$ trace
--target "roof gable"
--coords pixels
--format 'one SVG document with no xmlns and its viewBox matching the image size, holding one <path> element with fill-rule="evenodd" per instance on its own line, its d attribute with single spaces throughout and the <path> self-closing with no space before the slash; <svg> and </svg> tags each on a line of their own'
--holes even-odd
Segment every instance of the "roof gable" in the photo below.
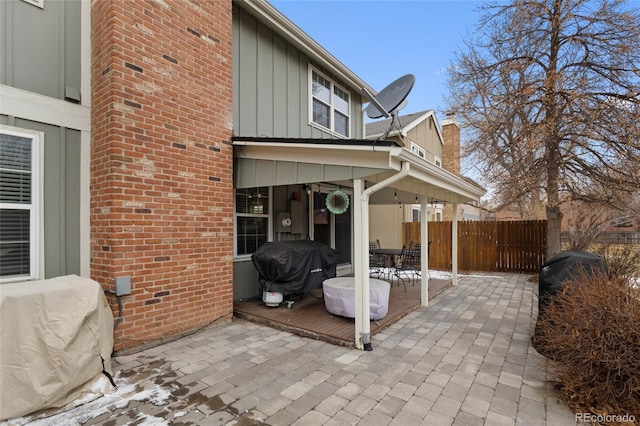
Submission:
<svg viewBox="0 0 640 426">
<path fill-rule="evenodd" d="M 433 119 L 435 123 L 435 128 L 441 143 L 444 144 L 444 139 L 439 122 L 436 117 L 434 110 L 428 110 L 400 116 L 398 118 L 402 132 L 402 136 L 405 136 L 408 131 L 414 128 L 423 122 L 429 119 Z M 392 118 L 369 123 L 366 124 L 366 139 L 374 139 L 382 135 L 390 127 Z M 395 129 L 387 135 L 390 137 L 399 135 L 399 130 Z"/>
</svg>

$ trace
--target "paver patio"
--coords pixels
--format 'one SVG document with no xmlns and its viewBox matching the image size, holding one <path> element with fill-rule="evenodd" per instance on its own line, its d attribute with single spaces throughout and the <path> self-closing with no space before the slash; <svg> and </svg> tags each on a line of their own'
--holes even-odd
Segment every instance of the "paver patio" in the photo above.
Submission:
<svg viewBox="0 0 640 426">
<path fill-rule="evenodd" d="M 545 361 L 529 344 L 537 309 L 537 283 L 527 281 L 528 276 L 513 274 L 462 275 L 457 286 L 446 290 L 424 307 L 414 311 L 373 338 L 373 352 L 364 352 L 301 337 L 242 320 L 214 326 L 187 337 L 135 354 L 115 358 L 113 363 L 119 390 L 76 409 L 45 420 L 42 424 L 94 424 L 111 426 L 131 424 L 220 425 L 232 424 L 311 425 L 563 425 L 576 424 L 574 413 L 559 399 Z"/>
</svg>

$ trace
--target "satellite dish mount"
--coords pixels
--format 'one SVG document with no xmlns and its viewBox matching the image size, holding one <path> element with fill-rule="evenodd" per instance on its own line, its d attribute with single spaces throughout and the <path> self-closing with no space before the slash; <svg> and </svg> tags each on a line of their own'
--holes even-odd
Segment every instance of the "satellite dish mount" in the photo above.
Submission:
<svg viewBox="0 0 640 426">
<path fill-rule="evenodd" d="M 378 140 L 385 140 L 394 127 L 401 131 L 401 126 L 398 117 L 398 111 L 406 105 L 406 98 L 412 89 L 415 82 L 415 76 L 412 74 L 406 74 L 389 84 L 374 97 L 364 87 L 362 90 L 363 95 L 369 99 L 370 103 L 366 110 L 368 117 L 374 119 L 383 117 L 387 118 L 391 117 L 391 122 L 389 127 L 385 132 Z"/>
</svg>

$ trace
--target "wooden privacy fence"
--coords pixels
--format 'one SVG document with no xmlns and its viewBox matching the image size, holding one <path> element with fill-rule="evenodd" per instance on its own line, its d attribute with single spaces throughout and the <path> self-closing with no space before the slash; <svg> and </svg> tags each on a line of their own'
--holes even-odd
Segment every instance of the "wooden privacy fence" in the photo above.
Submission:
<svg viewBox="0 0 640 426">
<path fill-rule="evenodd" d="M 546 221 L 542 220 L 535 221 L 458 221 L 458 266 L 459 270 L 472 271 L 522 272 L 527 273 L 537 272 L 546 259 Z M 431 242 L 429 253 L 429 268 L 447 270 L 451 268 L 452 262 L 452 221 L 445 222 L 428 222 L 428 237 Z M 411 243 L 420 242 L 420 222 L 404 222 L 403 227 L 403 244 L 407 245 Z"/>
</svg>

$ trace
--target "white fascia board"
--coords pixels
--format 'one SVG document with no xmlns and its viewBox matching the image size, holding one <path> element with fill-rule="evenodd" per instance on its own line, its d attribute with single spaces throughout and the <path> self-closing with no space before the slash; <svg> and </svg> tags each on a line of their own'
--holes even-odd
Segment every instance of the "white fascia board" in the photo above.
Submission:
<svg viewBox="0 0 640 426">
<path fill-rule="evenodd" d="M 486 190 L 477 187 L 442 168 L 437 166 L 426 160 L 419 157 L 406 149 L 393 147 L 391 155 L 395 156 L 402 161 L 406 161 L 410 162 L 412 166 L 410 174 L 418 179 L 422 180 L 429 183 L 437 183 L 441 187 L 465 196 L 471 201 L 476 201 L 486 193 Z"/>
<path fill-rule="evenodd" d="M 62 100 L 42 95 L 5 85 L 0 85 L 0 114 L 17 117 L 23 119 L 84 131 L 90 131 L 91 126 L 90 107 L 88 106 L 75 104 Z"/>
<path fill-rule="evenodd" d="M 439 138 L 442 146 L 445 142 L 444 137 L 442 132 L 442 128 L 440 124 L 437 119 L 437 117 L 434 112 L 433 116 L 435 123 L 435 127 Z"/>
<path fill-rule="evenodd" d="M 256 17 L 263 23 L 275 31 L 311 58 L 318 61 L 327 67 L 335 77 L 348 84 L 359 92 L 364 87 L 375 96 L 377 92 L 334 56 L 274 7 L 265 0 L 243 0 L 235 3 Z"/>
<path fill-rule="evenodd" d="M 236 152 L 236 157 L 241 158 L 281 161 L 291 161 L 315 164 L 326 164 L 370 168 L 394 168 L 390 163 L 392 160 L 389 154 L 390 147 L 379 147 L 363 146 L 293 143 L 274 143 L 266 142 L 234 141 L 232 145 L 240 147 Z"/>
</svg>

